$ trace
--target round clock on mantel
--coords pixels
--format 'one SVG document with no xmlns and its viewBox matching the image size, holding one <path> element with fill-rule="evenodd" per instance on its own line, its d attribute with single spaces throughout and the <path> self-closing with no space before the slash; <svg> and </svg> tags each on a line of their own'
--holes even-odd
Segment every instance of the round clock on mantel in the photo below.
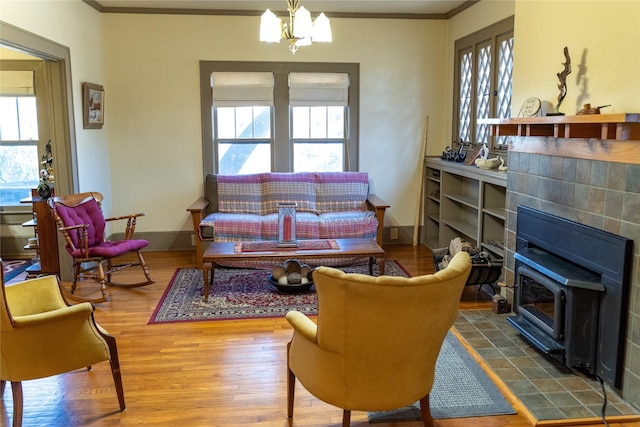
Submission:
<svg viewBox="0 0 640 427">
<path fill-rule="evenodd" d="M 526 99 L 523 104 L 521 109 L 523 117 L 533 117 L 537 116 L 540 110 L 541 106 L 541 100 L 535 97 L 531 97 Z"/>
</svg>

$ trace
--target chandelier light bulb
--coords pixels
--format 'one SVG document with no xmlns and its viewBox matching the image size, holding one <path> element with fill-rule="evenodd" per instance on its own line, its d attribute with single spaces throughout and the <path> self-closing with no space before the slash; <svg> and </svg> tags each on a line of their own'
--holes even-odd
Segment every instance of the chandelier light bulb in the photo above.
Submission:
<svg viewBox="0 0 640 427">
<path fill-rule="evenodd" d="M 332 42 L 332 35 L 330 22 L 324 13 L 321 13 L 314 22 L 314 30 L 312 36 L 313 42 Z"/>
<path fill-rule="evenodd" d="M 310 38 L 313 32 L 313 26 L 310 12 L 303 6 L 302 6 L 295 12 L 293 28 L 293 33 L 294 37 L 299 39 Z"/>
<path fill-rule="evenodd" d="M 281 19 L 276 16 L 271 10 L 267 9 L 261 17 L 260 36 L 260 41 L 271 43 L 275 43 L 279 42 L 282 37 L 281 23 Z"/>
<path fill-rule="evenodd" d="M 332 38 L 330 22 L 323 12 L 312 22 L 311 14 L 305 7 L 300 5 L 300 0 L 287 0 L 287 9 L 289 13 L 289 20 L 284 22 L 274 14 L 271 10 L 267 9 L 261 17 L 260 32 L 260 41 L 271 43 L 277 43 L 283 38 L 289 41 L 289 48 L 294 55 L 299 47 L 309 45 L 313 42 L 332 42 Z"/>
</svg>

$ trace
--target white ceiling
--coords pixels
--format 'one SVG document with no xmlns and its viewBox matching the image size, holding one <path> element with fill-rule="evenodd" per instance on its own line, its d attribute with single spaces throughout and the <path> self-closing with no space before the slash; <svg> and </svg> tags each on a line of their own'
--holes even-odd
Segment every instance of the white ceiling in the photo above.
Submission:
<svg viewBox="0 0 640 427">
<path fill-rule="evenodd" d="M 477 1 L 455 0 L 376 0 L 372 1 L 364 0 L 301 0 L 302 4 L 314 14 L 321 12 L 343 14 L 407 14 L 430 15 L 447 15 L 466 3 L 473 3 Z M 102 8 L 104 12 L 115 11 L 111 8 L 125 8 L 166 9 L 204 11 L 263 11 L 268 8 L 274 11 L 286 11 L 286 0 L 237 0 L 233 1 L 217 0 L 91 0 L 86 3 L 93 3 Z"/>
</svg>

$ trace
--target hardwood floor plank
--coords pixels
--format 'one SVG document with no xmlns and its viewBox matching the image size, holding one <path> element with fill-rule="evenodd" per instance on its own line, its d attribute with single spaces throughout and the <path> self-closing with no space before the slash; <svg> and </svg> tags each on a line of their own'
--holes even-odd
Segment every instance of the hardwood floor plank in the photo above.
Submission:
<svg viewBox="0 0 640 427">
<path fill-rule="evenodd" d="M 342 411 L 313 397 L 297 384 L 293 422 L 289 424 L 286 415 L 286 345 L 293 333 L 284 318 L 155 324 L 148 325 L 149 318 L 178 267 L 193 267 L 195 261 L 192 252 L 145 252 L 145 259 L 156 284 L 142 288 L 130 289 L 110 288 L 110 301 L 96 306 L 95 320 L 117 338 L 127 409 L 123 412 L 118 412 L 118 403 L 108 363 L 96 364 L 91 371 L 81 370 L 44 379 L 24 382 L 24 426 L 77 427 L 118 427 L 135 426 L 182 427 L 234 427 L 248 425 L 271 427 L 324 427 L 341 425 Z M 412 276 L 435 271 L 429 249 L 423 246 L 391 245 L 385 248 L 387 260 L 398 260 Z M 435 420 L 436 427 L 523 427 L 531 425 L 523 415 Z M 490 295 L 469 286 L 465 291 L 460 306 L 462 310 L 490 307 Z M 10 391 L 5 391 L 0 411 L 0 425 L 11 425 L 12 404 Z M 370 426 L 365 412 L 353 412 L 351 426 Z M 420 427 L 422 422 L 377 424 L 381 427 Z M 136 275 L 125 270 L 119 273 L 122 280 L 135 279 Z M 617 427 L 631 427 L 629 423 Z"/>
</svg>

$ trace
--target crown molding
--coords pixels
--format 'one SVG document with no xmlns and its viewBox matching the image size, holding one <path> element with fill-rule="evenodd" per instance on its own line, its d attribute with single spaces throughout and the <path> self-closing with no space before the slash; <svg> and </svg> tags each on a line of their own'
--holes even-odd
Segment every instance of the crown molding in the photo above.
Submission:
<svg viewBox="0 0 640 427">
<path fill-rule="evenodd" d="M 97 0 L 81 0 L 85 3 L 96 10 L 101 13 L 151 14 L 178 15 L 201 15 L 224 16 L 261 16 L 264 11 L 260 10 L 206 9 L 165 8 L 103 7 Z M 329 18 L 388 19 L 419 19 L 428 20 L 449 19 L 460 13 L 470 7 L 481 1 L 479 0 L 469 0 L 456 8 L 444 14 L 424 14 L 402 13 L 368 13 L 346 12 L 334 12 L 329 14 Z M 287 11 L 278 11 L 275 15 L 286 15 Z"/>
</svg>

